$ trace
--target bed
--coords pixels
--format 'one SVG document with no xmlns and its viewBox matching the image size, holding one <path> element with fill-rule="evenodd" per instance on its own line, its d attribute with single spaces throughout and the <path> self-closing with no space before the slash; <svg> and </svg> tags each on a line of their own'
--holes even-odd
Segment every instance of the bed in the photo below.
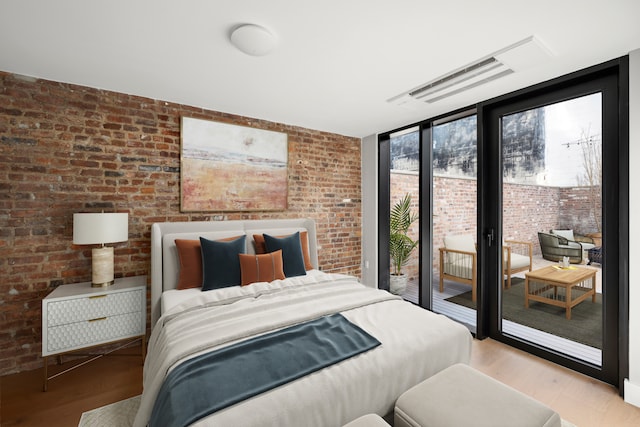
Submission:
<svg viewBox="0 0 640 427">
<path fill-rule="evenodd" d="M 406 390 L 450 365 L 469 362 L 472 337 L 465 327 L 449 319 L 418 307 L 384 291 L 364 286 L 351 276 L 325 273 L 318 268 L 318 250 L 315 223 L 309 219 L 286 219 L 282 220 L 254 220 L 157 223 L 152 225 L 151 246 L 151 307 L 152 331 L 145 363 L 141 404 L 134 426 L 165 424 L 164 415 L 158 415 L 158 407 L 164 407 L 163 390 L 171 388 L 171 377 L 194 361 L 240 346 L 249 345 L 285 331 L 336 316 L 378 343 L 371 347 L 283 383 L 261 391 L 194 418 L 188 424 L 194 426 L 341 426 L 365 413 L 376 413 L 383 416 L 391 412 L 397 398 Z M 303 274 L 270 281 L 260 281 L 244 286 L 229 286 L 207 291 L 198 288 L 178 289 L 186 270 L 177 243 L 202 239 L 202 251 L 213 241 L 235 242 L 242 235 L 248 259 L 264 251 L 253 239 L 266 235 L 291 242 L 294 235 L 303 250 L 305 270 Z M 245 369 L 229 362 L 230 371 L 240 383 L 247 377 Z M 190 389 L 186 394 L 205 400 L 214 393 Z M 212 277 L 211 271 L 203 271 L 204 276 Z M 282 257 L 285 263 L 289 262 L 284 251 Z"/>
</svg>

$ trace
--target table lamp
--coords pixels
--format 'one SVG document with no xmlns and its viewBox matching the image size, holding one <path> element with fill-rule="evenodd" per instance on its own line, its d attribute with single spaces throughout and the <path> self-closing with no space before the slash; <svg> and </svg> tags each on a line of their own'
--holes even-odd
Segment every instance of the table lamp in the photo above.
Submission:
<svg viewBox="0 0 640 427">
<path fill-rule="evenodd" d="M 110 243 L 120 242 L 128 240 L 128 213 L 77 213 L 73 215 L 73 243 L 77 245 L 83 245 L 100 244 L 101 247 L 92 249 L 92 287 L 97 287 L 108 286 L 114 283 L 114 251 L 113 247 L 106 247 L 105 244 Z"/>
</svg>

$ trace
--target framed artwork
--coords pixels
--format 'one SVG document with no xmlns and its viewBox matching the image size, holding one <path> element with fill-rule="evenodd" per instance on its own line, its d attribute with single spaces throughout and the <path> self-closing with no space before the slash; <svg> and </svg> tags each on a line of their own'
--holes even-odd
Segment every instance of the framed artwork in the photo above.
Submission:
<svg viewBox="0 0 640 427">
<path fill-rule="evenodd" d="M 229 211 L 275 211 L 287 209 L 288 149 L 288 134 L 205 120 L 182 117 L 181 124 L 181 212 Z"/>
</svg>

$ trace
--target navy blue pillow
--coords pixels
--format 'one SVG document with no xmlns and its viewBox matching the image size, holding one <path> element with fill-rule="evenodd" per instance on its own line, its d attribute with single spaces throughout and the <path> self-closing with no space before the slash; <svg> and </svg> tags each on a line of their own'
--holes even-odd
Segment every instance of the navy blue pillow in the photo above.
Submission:
<svg viewBox="0 0 640 427">
<path fill-rule="evenodd" d="M 203 280 L 202 289 L 203 291 L 239 285 L 241 284 L 241 272 L 238 254 L 244 254 L 246 236 L 242 236 L 234 240 L 228 241 L 213 241 L 200 236 L 203 272 Z"/>
<path fill-rule="evenodd" d="M 268 252 L 273 252 L 278 250 L 282 250 L 283 265 L 283 269 L 286 277 L 290 277 L 306 275 L 306 273 L 299 232 L 298 232 L 282 238 L 271 236 L 267 234 L 263 234 L 265 242 L 265 246 Z"/>
</svg>

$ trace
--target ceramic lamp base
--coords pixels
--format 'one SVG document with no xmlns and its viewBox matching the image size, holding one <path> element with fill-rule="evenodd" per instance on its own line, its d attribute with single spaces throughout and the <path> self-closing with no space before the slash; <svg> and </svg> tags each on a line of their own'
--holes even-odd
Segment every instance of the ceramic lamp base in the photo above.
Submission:
<svg viewBox="0 0 640 427">
<path fill-rule="evenodd" d="M 114 252 L 113 247 L 101 247 L 92 249 L 92 287 L 103 287 L 112 285 L 114 282 Z"/>
</svg>

